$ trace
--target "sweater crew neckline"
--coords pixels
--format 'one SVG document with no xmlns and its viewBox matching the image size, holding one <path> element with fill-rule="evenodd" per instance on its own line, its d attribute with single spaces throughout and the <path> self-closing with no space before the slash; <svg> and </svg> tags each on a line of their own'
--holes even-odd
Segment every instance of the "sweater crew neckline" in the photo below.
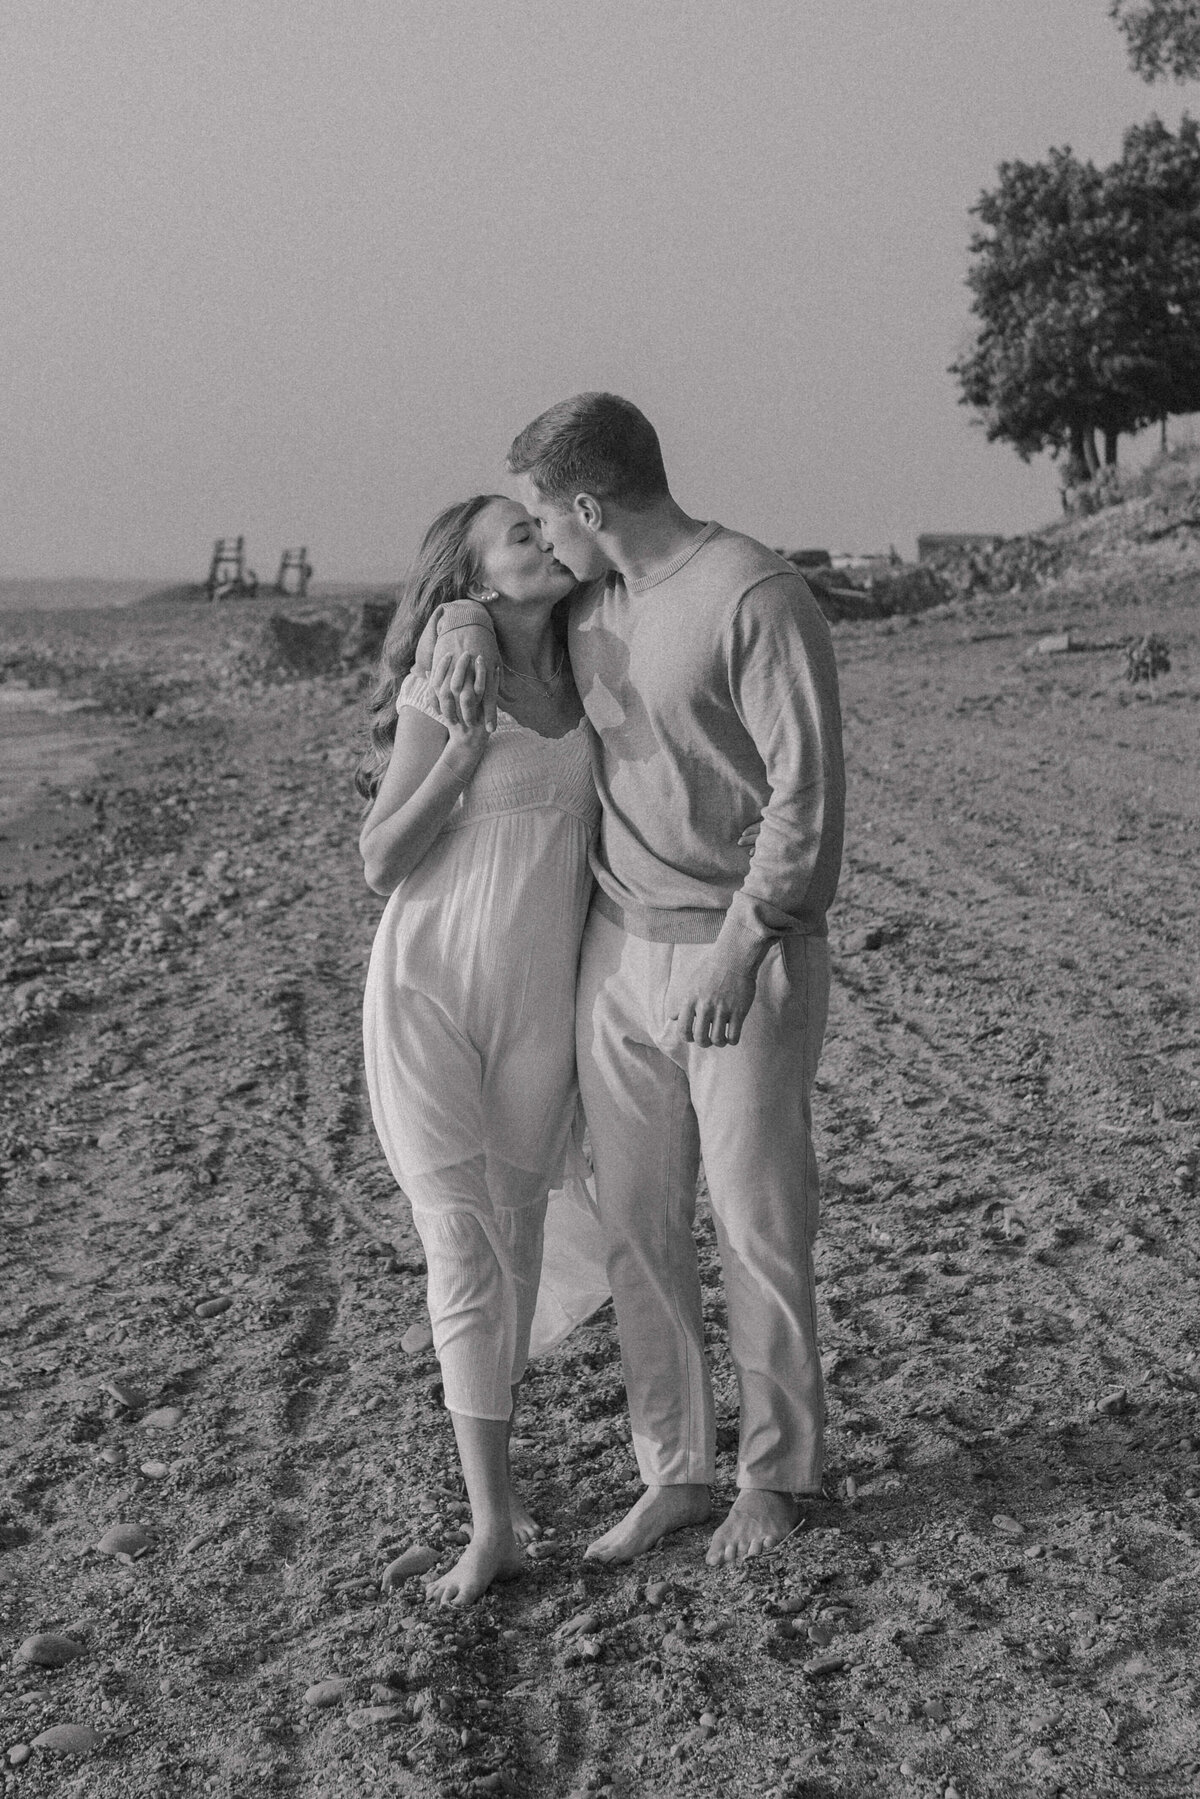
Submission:
<svg viewBox="0 0 1200 1799">
<path fill-rule="evenodd" d="M 671 561 L 651 574 L 640 579 L 623 578 L 627 590 L 631 595 L 638 596 L 667 580 L 684 567 L 706 542 L 722 528 L 716 521 L 708 521 L 696 536 L 687 542 Z"/>
</svg>

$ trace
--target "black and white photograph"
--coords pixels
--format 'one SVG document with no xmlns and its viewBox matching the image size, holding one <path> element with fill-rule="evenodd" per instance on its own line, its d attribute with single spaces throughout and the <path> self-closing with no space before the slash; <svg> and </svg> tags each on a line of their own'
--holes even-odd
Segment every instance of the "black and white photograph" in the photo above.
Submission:
<svg viewBox="0 0 1200 1799">
<path fill-rule="evenodd" d="M 1200 1776 L 1200 0 L 253 0 L 4 0 L 0 26 L 0 1787 L 5 1799 L 1188 1799 Z"/>
</svg>

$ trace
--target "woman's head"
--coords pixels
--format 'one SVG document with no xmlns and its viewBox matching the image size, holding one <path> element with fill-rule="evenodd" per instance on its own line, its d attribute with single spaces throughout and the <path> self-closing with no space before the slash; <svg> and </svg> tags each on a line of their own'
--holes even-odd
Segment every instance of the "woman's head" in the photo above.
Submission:
<svg viewBox="0 0 1200 1799">
<path fill-rule="evenodd" d="M 554 605 L 564 598 L 576 583 L 573 574 L 553 557 L 530 514 L 518 501 L 496 496 L 472 521 L 468 538 L 475 555 L 475 571 L 466 595 L 496 608 L 503 619 L 528 607 Z"/>
<path fill-rule="evenodd" d="M 396 724 L 396 694 L 414 663 L 417 646 L 433 612 L 442 604 L 471 597 L 502 611 L 532 604 L 555 603 L 570 593 L 575 577 L 552 557 L 524 506 L 504 496 L 484 493 L 446 507 L 430 525 L 411 568 L 382 648 L 378 684 L 372 696 L 371 746 L 356 772 L 355 785 L 364 798 L 373 799 L 390 755 Z"/>
</svg>

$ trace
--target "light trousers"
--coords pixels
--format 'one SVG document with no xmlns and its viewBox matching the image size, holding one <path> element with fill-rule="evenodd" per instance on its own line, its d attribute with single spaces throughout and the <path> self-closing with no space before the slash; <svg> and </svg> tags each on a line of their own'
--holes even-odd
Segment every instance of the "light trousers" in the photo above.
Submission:
<svg viewBox="0 0 1200 1799">
<path fill-rule="evenodd" d="M 704 1351 L 700 1283 L 692 1228 L 700 1155 L 708 1182 L 726 1293 L 730 1346 L 740 1397 L 738 1486 L 794 1492 L 818 1491 L 822 1474 L 824 1401 L 816 1332 L 812 1252 L 818 1222 L 819 1186 L 811 1130 L 810 1094 L 825 1029 L 829 989 L 829 951 L 825 939 L 794 935 L 772 945 L 758 973 L 755 998 L 737 1046 L 705 1049 L 684 1041 L 669 1017 L 681 983 L 709 953 L 709 946 L 648 942 L 629 935 L 593 908 L 583 939 L 577 1005 L 577 1064 L 591 1139 L 637 1462 L 647 1485 L 712 1483 L 715 1457 L 714 1406 Z"/>
</svg>

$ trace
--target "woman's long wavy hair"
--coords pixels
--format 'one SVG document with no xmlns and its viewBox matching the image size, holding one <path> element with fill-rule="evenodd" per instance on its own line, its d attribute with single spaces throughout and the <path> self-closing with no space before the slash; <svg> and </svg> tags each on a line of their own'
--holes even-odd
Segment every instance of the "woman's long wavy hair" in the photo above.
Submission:
<svg viewBox="0 0 1200 1799">
<path fill-rule="evenodd" d="M 374 799 L 391 756 L 396 731 L 398 691 L 413 666 L 418 641 L 437 606 L 467 597 L 467 588 L 478 572 L 477 557 L 470 541 L 471 528 L 482 511 L 501 495 L 480 494 L 445 508 L 429 526 L 404 585 L 404 590 L 382 646 L 378 680 L 371 697 L 370 744 L 355 773 L 355 788 L 369 805 Z"/>
</svg>

